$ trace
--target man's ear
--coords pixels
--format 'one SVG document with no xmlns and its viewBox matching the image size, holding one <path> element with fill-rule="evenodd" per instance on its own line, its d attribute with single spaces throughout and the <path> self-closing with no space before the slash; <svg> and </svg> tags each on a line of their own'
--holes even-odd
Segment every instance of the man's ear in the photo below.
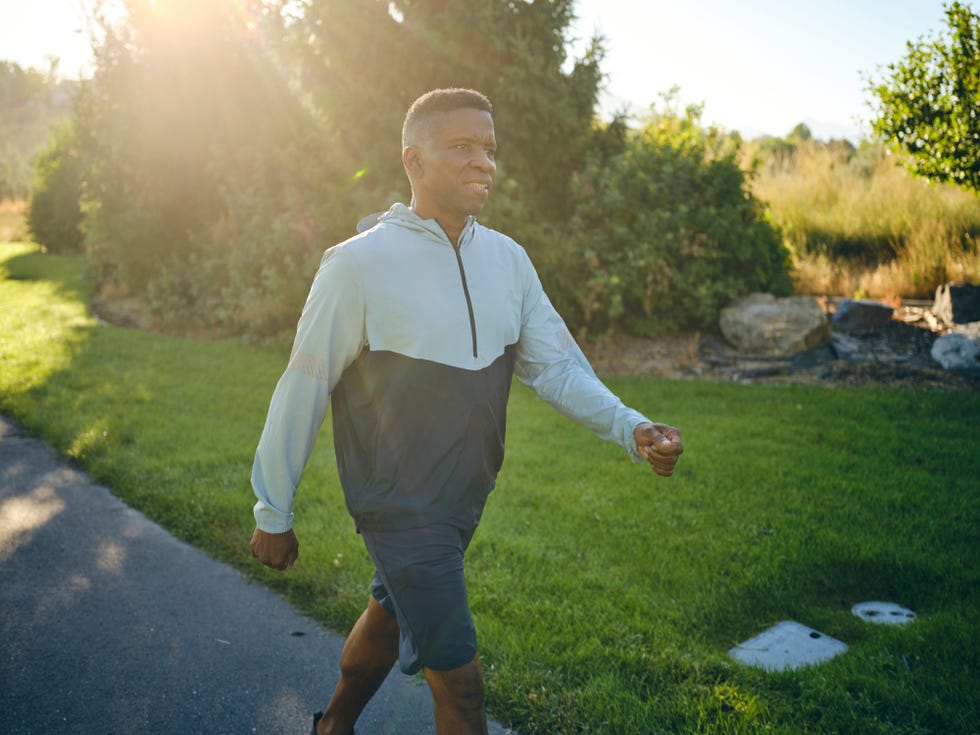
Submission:
<svg viewBox="0 0 980 735">
<path fill-rule="evenodd" d="M 416 146 L 407 146 L 403 149 L 402 156 L 403 165 L 410 178 L 418 178 L 422 176 L 423 168 L 421 157 L 421 152 Z"/>
</svg>

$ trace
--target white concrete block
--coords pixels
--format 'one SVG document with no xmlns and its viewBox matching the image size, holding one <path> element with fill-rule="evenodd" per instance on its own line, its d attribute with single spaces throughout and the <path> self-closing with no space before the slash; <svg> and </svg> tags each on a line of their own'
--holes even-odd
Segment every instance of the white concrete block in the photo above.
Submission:
<svg viewBox="0 0 980 735">
<path fill-rule="evenodd" d="M 782 621 L 759 635 L 730 649 L 729 655 L 742 663 L 773 671 L 792 669 L 823 662 L 847 650 L 849 646 L 841 641 L 794 621 Z"/>
</svg>

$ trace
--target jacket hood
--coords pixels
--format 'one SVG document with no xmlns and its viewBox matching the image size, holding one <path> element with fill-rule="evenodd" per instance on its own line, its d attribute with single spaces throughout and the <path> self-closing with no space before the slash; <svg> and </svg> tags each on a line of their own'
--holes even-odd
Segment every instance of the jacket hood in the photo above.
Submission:
<svg viewBox="0 0 980 735">
<path fill-rule="evenodd" d="M 414 231 L 433 235 L 442 241 L 449 241 L 443 229 L 435 219 L 422 219 L 409 207 L 401 203 L 395 203 L 387 211 L 373 213 L 361 219 L 357 226 L 357 232 L 362 233 L 381 223 L 387 223 L 406 228 Z M 470 232 L 476 223 L 475 217 L 470 215 L 467 219 L 461 232 L 459 240 L 461 244 L 468 238 Z"/>
</svg>

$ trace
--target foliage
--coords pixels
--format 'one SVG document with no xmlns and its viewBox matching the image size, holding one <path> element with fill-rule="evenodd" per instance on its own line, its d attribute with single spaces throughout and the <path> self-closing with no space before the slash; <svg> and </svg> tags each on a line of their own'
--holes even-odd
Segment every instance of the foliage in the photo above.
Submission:
<svg viewBox="0 0 980 735">
<path fill-rule="evenodd" d="M 536 217 L 553 223 L 571 215 L 569 185 L 575 171 L 583 164 L 601 79 L 599 68 L 604 53 L 600 40 L 594 38 L 582 59 L 573 60 L 570 72 L 565 73 L 567 28 L 573 17 L 574 0 L 550 0 L 546 2 L 474 2 L 470 0 L 405 2 L 404 25 L 411 34 L 413 25 L 424 27 L 426 41 L 437 53 L 426 53 L 424 48 L 409 49 L 408 59 L 417 58 L 424 61 L 415 68 L 414 89 L 419 92 L 431 87 L 451 85 L 475 86 L 485 91 L 494 100 L 496 125 L 502 132 L 499 156 L 518 185 L 516 193 Z"/>
<path fill-rule="evenodd" d="M 0 200 L 26 198 L 31 190 L 32 178 L 31 159 L 43 145 L 52 125 L 66 113 L 75 85 L 72 81 L 60 81 L 55 78 L 56 64 L 46 73 L 8 61 L 0 61 Z"/>
<path fill-rule="evenodd" d="M 49 252 L 64 253 L 80 252 L 83 244 L 82 215 L 80 207 L 81 187 L 81 163 L 74 135 L 74 127 L 68 122 L 63 122 L 55 128 L 47 147 L 38 154 L 35 163 L 35 182 L 31 196 L 27 219 L 33 240 L 44 246 Z"/>
<path fill-rule="evenodd" d="M 800 123 L 784 137 L 766 135 L 746 142 L 743 147 L 742 158 L 743 167 L 753 171 L 761 165 L 772 167 L 778 167 L 790 161 L 798 152 L 813 149 L 828 150 L 837 155 L 852 156 L 857 149 L 848 139 L 832 139 L 826 142 L 813 138 L 812 133 L 805 124 Z"/>
<path fill-rule="evenodd" d="M 42 104 L 48 92 L 49 80 L 42 72 L 31 68 L 24 68 L 15 62 L 5 61 L 0 61 L 0 104 L 4 110 L 18 109 Z"/>
<path fill-rule="evenodd" d="M 344 183 L 356 172 L 364 172 L 355 190 L 337 192 L 346 211 L 370 212 L 387 207 L 391 192 L 408 193 L 400 159 L 400 129 L 405 110 L 417 96 L 432 88 L 453 86 L 478 88 L 492 99 L 500 145 L 498 159 L 511 178 L 507 193 L 536 218 L 554 222 L 569 215 L 569 181 L 584 157 L 600 82 L 601 46 L 597 38 L 582 59 L 566 59 L 566 37 L 572 17 L 573 0 L 517 2 L 506 0 L 370 0 L 354 4 L 313 0 L 290 27 L 290 51 L 327 134 L 335 138 L 332 179 Z M 523 241 L 523 231 L 510 232 Z"/>
<path fill-rule="evenodd" d="M 316 247 L 315 228 L 311 218 L 297 209 L 280 211 L 270 205 L 261 192 L 247 191 L 240 183 L 238 188 L 226 192 L 225 211 L 218 220 L 205 229 L 191 251 L 183 258 L 172 256 L 147 287 L 151 310 L 159 324 L 172 331 L 216 335 L 241 335 L 253 341 L 268 338 L 286 339 L 292 335 L 320 255 Z"/>
<path fill-rule="evenodd" d="M 884 298 L 931 298 L 939 284 L 955 280 L 980 280 L 980 195 L 950 184 L 932 184 L 909 173 L 903 163 L 905 156 L 893 154 L 880 143 L 863 142 L 856 148 L 845 141 L 810 141 L 802 144 L 780 139 L 765 139 L 748 142 L 743 150 L 743 164 L 756 172 L 750 181 L 753 194 L 767 204 L 772 220 L 779 226 L 795 256 L 794 280 L 798 290 L 807 293 Z"/>
<path fill-rule="evenodd" d="M 568 183 L 584 155 L 599 82 L 599 42 L 566 73 L 565 34 L 571 19 L 571 0 L 552 0 L 530 3 L 417 0 L 413 2 L 231 2 L 227 0 L 126 0 L 127 18 L 120 26 L 105 24 L 94 78 L 84 86 L 76 107 L 76 135 L 83 163 L 83 203 L 87 250 L 102 287 L 148 297 L 161 320 L 175 327 L 270 338 L 292 329 L 321 250 L 352 235 L 358 219 L 409 195 L 400 157 L 400 125 L 408 103 L 427 88 L 450 85 L 478 87 L 494 100 L 498 127 L 509 131 L 503 146 L 499 221 L 515 227 L 509 233 L 532 244 L 544 241 L 538 222 L 568 215 Z"/>
<path fill-rule="evenodd" d="M 907 44 L 908 54 L 902 61 L 888 65 L 885 80 L 870 85 L 876 106 L 872 127 L 877 135 L 909 153 L 908 161 L 913 172 L 935 181 L 953 183 L 980 192 L 980 118 L 976 112 L 980 107 L 980 17 L 959 1 L 944 6 L 947 22 L 947 34 Z"/>
<path fill-rule="evenodd" d="M 558 285 L 557 298 L 576 324 L 592 331 L 614 329 L 642 335 L 655 335 L 683 327 L 713 327 L 720 309 L 740 294 L 762 290 L 784 295 L 790 291 L 788 254 L 776 229 L 766 220 L 761 203 L 749 194 L 746 176 L 737 163 L 739 141 L 699 126 L 700 109 L 690 106 L 683 114 L 671 109 L 669 96 L 667 109 L 655 115 L 641 130 L 624 135 L 621 131 L 613 131 L 623 142 L 620 152 L 594 158 L 576 181 L 576 212 L 567 231 L 564 256 L 560 256 L 553 279 Z"/>
<path fill-rule="evenodd" d="M 980 474 L 975 430 L 980 394 L 969 391 L 849 389 L 636 379 L 610 382 L 624 401 L 681 426 L 687 450 L 671 480 L 656 478 L 516 385 L 508 409 L 508 458 L 467 557 L 468 584 L 493 715 L 526 735 L 590 733 L 726 733 L 730 735 L 974 733 L 980 731 L 980 711 L 971 706 L 980 679 L 980 572 L 975 561 L 980 535 L 975 478 Z M 229 342 L 188 340 L 98 324 L 85 309 L 88 284 L 80 258 L 40 255 L 25 246 L 3 245 L 0 256 L 0 410 L 48 440 L 125 500 L 179 536 L 283 592 L 315 618 L 340 630 L 350 629 L 366 602 L 373 568 L 343 506 L 326 422 L 296 498 L 301 557 L 288 575 L 259 568 L 246 546 L 253 524 L 248 472 L 272 389 L 288 354 Z M 727 655 L 728 648 L 785 619 L 799 620 L 850 644 L 849 652 L 819 666 L 776 674 L 736 665 Z M 851 605 L 869 599 L 893 600 L 918 611 L 910 626 L 872 626 L 851 615 Z M 909 441 L 910 436 L 942 436 L 942 453 L 930 441 Z"/>
<path fill-rule="evenodd" d="M 266 337 L 285 327 L 279 309 L 293 308 L 292 325 L 312 274 L 310 252 L 322 248 L 316 226 L 318 192 L 306 185 L 316 174 L 314 163 L 326 157 L 298 97 L 283 76 L 268 39 L 276 36 L 277 18 L 263 14 L 257 3 L 232 6 L 225 0 L 168 0 L 164 2 L 128 1 L 128 21 L 120 26 L 105 25 L 105 41 L 96 53 L 97 66 L 93 79 L 84 86 L 76 107 L 76 131 L 85 165 L 83 204 L 87 250 L 100 286 L 151 298 L 151 306 L 173 326 Z M 271 313 L 257 313 L 257 307 L 275 302 Z"/>
</svg>

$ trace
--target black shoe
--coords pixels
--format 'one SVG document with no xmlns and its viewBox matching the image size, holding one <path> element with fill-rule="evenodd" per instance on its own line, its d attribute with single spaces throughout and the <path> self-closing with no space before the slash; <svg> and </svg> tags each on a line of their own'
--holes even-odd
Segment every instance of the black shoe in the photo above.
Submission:
<svg viewBox="0 0 980 735">
<path fill-rule="evenodd" d="M 317 735 L 316 727 L 318 722 L 322 718 L 323 714 L 322 712 L 318 712 L 314 714 L 313 723 L 311 731 L 311 735 Z"/>
<path fill-rule="evenodd" d="M 314 714 L 313 724 L 311 731 L 311 735 L 317 735 L 316 727 L 318 722 L 323 717 L 323 712 L 318 712 Z M 353 729 L 349 735 L 355 735 Z"/>
</svg>

